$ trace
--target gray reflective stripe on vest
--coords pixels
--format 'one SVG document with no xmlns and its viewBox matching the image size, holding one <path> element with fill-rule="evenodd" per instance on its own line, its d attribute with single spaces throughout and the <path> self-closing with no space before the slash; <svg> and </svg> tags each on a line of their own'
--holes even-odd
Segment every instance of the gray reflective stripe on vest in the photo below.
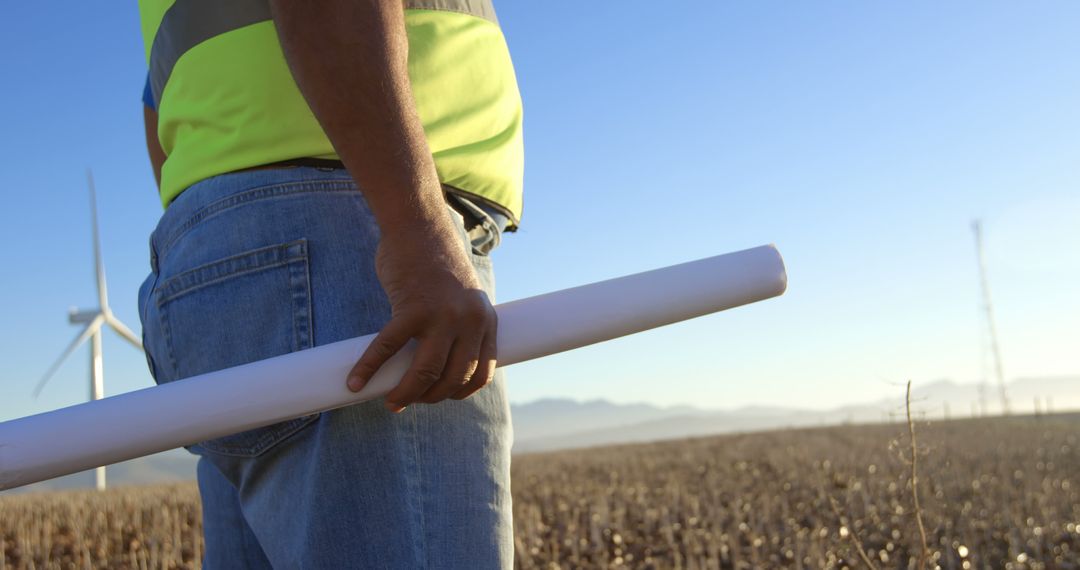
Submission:
<svg viewBox="0 0 1080 570">
<path fill-rule="evenodd" d="M 153 41 L 150 60 L 150 80 L 152 93 L 156 108 L 160 103 L 161 95 L 175 65 L 181 56 L 196 45 L 211 38 L 243 27 L 272 19 L 268 0 L 176 0 L 164 15 Z M 439 10 L 467 14 L 498 23 L 491 0 L 404 0 L 405 9 Z"/>
<path fill-rule="evenodd" d="M 150 82 L 156 108 L 159 103 L 165 85 L 179 57 L 196 45 L 218 35 L 250 25 L 271 19 L 271 12 L 267 0 L 177 0 L 165 13 L 153 41 L 150 60 Z"/>
<path fill-rule="evenodd" d="M 489 20 L 494 23 L 498 23 L 494 8 L 491 0 L 405 0 L 404 4 L 406 9 L 438 10 L 463 13 Z"/>
</svg>

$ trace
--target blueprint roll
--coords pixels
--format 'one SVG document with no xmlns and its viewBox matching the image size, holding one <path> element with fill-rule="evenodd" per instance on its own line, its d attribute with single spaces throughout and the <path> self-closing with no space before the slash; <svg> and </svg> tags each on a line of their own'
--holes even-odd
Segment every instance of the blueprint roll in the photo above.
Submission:
<svg viewBox="0 0 1080 570">
<path fill-rule="evenodd" d="M 384 396 L 399 382 L 412 359 L 411 345 L 390 359 L 359 393 L 346 388 L 346 375 L 375 335 L 330 344 L 61 409 L 0 423 L 0 491 L 150 454 Z M 498 342 L 500 367 L 542 357 L 781 295 L 786 289 L 786 272 L 779 251 L 768 245 L 500 304 L 496 307 L 499 317 Z"/>
</svg>

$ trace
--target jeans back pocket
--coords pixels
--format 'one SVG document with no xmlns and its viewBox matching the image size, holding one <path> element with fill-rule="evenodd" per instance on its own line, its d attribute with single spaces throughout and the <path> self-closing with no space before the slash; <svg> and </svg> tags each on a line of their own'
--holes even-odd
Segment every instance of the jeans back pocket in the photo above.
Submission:
<svg viewBox="0 0 1080 570">
<path fill-rule="evenodd" d="M 161 281 L 153 292 L 161 342 L 153 343 L 163 354 L 152 354 L 159 369 L 167 362 L 168 373 L 159 370 L 157 381 L 161 383 L 189 377 L 313 347 L 311 296 L 307 244 L 304 239 L 287 243 L 251 250 L 193 268 Z M 259 455 L 314 421 L 318 413 L 292 420 L 199 443 L 207 451 L 229 455 L 248 457 Z"/>
</svg>

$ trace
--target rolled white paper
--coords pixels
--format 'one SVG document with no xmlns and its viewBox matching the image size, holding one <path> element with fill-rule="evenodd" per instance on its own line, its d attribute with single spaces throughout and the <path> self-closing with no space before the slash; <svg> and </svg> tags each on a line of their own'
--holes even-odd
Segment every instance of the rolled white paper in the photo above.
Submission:
<svg viewBox="0 0 1080 570">
<path fill-rule="evenodd" d="M 375 335 L 350 339 L 70 407 L 0 423 L 0 491 L 250 429 L 383 396 L 399 382 L 412 358 L 411 345 L 387 362 L 360 393 L 349 392 L 344 377 Z M 786 275 L 780 252 L 768 245 L 568 289 L 497 305 L 499 366 L 510 365 L 777 296 L 786 290 Z"/>
</svg>

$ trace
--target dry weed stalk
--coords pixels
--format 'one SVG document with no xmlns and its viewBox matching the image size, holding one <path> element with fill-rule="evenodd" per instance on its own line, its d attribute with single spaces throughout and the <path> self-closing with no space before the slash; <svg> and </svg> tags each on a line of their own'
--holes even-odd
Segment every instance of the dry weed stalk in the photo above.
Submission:
<svg viewBox="0 0 1080 570">
<path fill-rule="evenodd" d="M 867 567 L 871 570 L 878 570 L 877 567 L 867 554 L 863 547 L 859 536 L 852 519 L 849 514 L 848 518 L 850 523 L 848 523 L 849 529 L 848 540 L 855 546 L 860 558 Z M 841 524 L 845 524 L 844 519 L 839 509 L 836 499 L 830 495 L 829 498 L 831 507 L 834 514 Z"/>
<path fill-rule="evenodd" d="M 907 421 L 910 439 L 911 463 L 910 461 L 912 496 L 914 505 L 915 517 L 920 537 L 920 547 L 918 569 L 925 570 L 928 556 L 928 550 L 926 533 L 922 518 L 922 513 L 919 501 L 917 467 L 917 447 L 914 424 L 911 415 L 911 381 L 908 380 L 905 402 Z"/>
</svg>

